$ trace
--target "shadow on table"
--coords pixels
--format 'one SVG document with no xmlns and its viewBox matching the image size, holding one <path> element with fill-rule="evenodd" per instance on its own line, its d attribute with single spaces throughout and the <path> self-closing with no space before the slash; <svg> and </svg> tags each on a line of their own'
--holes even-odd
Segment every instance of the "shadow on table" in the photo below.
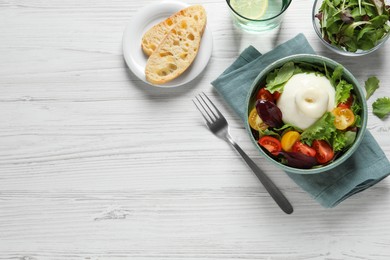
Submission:
<svg viewBox="0 0 390 260">
<path fill-rule="evenodd" d="M 173 98 L 171 99 L 179 98 L 189 92 L 193 88 L 199 85 L 202 80 L 207 69 L 209 65 L 209 63 L 205 68 L 196 78 L 187 83 L 180 86 L 174 87 L 158 87 L 150 85 L 139 79 L 127 66 L 125 60 L 123 60 L 123 65 L 126 69 L 126 73 L 128 77 L 129 81 L 131 81 L 138 89 L 151 98 L 160 97 L 164 97 L 164 101 L 168 98 Z"/>
<path fill-rule="evenodd" d="M 364 82 L 368 77 L 364 78 L 367 73 L 371 73 L 374 77 L 375 73 L 375 70 L 379 70 L 385 66 L 386 66 L 386 45 L 372 53 L 366 55 L 354 57 L 344 56 L 335 53 L 325 47 L 325 46 L 321 45 L 320 49 L 316 50 L 317 54 L 330 58 L 341 64 L 347 68 L 357 79 L 362 78 L 364 81 L 360 83 L 363 88 Z"/>
<path fill-rule="evenodd" d="M 254 46 L 257 49 L 263 54 L 273 49 L 280 44 L 281 44 L 280 39 L 282 29 L 283 25 L 283 21 L 278 27 L 267 31 L 256 33 L 251 33 L 241 30 L 243 29 L 237 28 L 231 21 L 229 31 L 233 33 L 233 38 L 232 42 L 235 48 L 235 52 L 237 53 L 237 57 L 242 51 L 250 45 Z"/>
</svg>

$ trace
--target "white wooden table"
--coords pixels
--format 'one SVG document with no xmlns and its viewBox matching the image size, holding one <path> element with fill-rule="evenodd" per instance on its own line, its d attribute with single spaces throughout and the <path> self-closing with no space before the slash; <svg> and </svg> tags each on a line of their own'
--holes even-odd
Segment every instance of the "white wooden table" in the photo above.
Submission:
<svg viewBox="0 0 390 260">
<path fill-rule="evenodd" d="M 311 1 L 293 1 L 280 28 L 260 35 L 247 35 L 233 27 L 225 1 L 206 0 L 201 2 L 208 12 L 208 25 L 213 35 L 214 49 L 206 70 L 191 83 L 176 89 L 156 89 L 145 84 L 129 71 L 122 57 L 122 33 L 132 16 L 143 6 L 156 1 L 115 0 L 76 1 L 42 0 L 0 0 L 0 259 L 40 260 L 75 259 L 197 259 L 390 259 L 390 179 L 386 179 L 373 187 L 348 199 L 333 209 L 324 209 L 282 172 L 265 161 L 253 147 L 240 120 L 213 89 L 210 84 L 250 43 L 264 53 L 302 31 L 318 53 L 330 57 L 343 64 L 363 83 L 372 74 L 381 79 L 381 86 L 369 101 L 369 129 L 390 158 L 390 120 L 380 120 L 372 115 L 371 103 L 378 97 L 390 95 L 389 80 L 390 44 L 367 57 L 347 58 L 331 53 L 317 39 L 311 24 Z M 293 204 L 295 211 L 291 216 L 283 214 L 236 152 L 226 143 L 218 139 L 207 130 L 191 99 L 201 91 L 207 93 L 223 111 L 232 127 L 232 134 L 237 141 L 277 184 Z M 199 3 L 188 0 L 189 5 Z"/>
</svg>

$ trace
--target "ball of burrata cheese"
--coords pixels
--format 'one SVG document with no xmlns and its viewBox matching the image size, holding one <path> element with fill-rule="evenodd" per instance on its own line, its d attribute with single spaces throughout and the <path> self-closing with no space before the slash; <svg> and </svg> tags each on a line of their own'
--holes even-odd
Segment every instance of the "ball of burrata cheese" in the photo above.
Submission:
<svg viewBox="0 0 390 260">
<path fill-rule="evenodd" d="M 335 106 L 335 89 L 327 78 L 322 75 L 314 73 L 300 73 L 292 76 L 285 84 L 284 89 L 277 102 L 277 106 L 281 109 L 283 122 L 293 125 L 303 130 L 307 129 L 328 111 L 332 111 Z"/>
</svg>

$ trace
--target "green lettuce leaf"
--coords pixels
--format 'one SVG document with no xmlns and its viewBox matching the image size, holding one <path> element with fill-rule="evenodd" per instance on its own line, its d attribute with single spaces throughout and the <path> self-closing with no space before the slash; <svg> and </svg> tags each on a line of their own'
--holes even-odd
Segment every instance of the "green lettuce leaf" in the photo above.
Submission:
<svg viewBox="0 0 390 260">
<path fill-rule="evenodd" d="M 282 138 L 281 137 L 280 134 L 274 131 L 269 129 L 270 128 L 267 128 L 263 130 L 260 129 L 259 131 L 259 135 L 262 136 L 273 136 L 277 138 L 278 139 Z"/>
<path fill-rule="evenodd" d="M 333 136 L 333 134 L 336 130 L 334 123 L 334 116 L 331 112 L 327 112 L 318 120 L 311 126 L 304 131 L 301 135 L 301 141 L 306 144 L 311 146 L 313 140 L 323 140 L 327 141 L 331 144 L 331 139 Z"/>
<path fill-rule="evenodd" d="M 378 117 L 382 119 L 386 117 L 390 112 L 390 98 L 388 97 L 381 97 L 383 98 L 378 98 L 372 105 L 373 109 L 373 113 Z"/>
<path fill-rule="evenodd" d="M 333 132 L 332 138 L 330 144 L 331 144 L 333 149 L 335 152 L 339 151 L 344 150 L 352 145 L 356 138 L 357 133 L 352 131 L 348 131 L 344 132 L 345 131 L 335 130 L 337 131 Z"/>
<path fill-rule="evenodd" d="M 346 102 L 350 95 L 352 88 L 353 90 L 353 85 L 344 80 L 340 80 L 336 87 L 336 100 L 337 104 L 341 103 Z"/>
<path fill-rule="evenodd" d="M 344 132 L 340 131 L 334 131 L 332 135 L 331 142 L 332 147 L 335 152 L 342 150 L 346 145 L 347 143 L 347 137 Z"/>
<path fill-rule="evenodd" d="M 330 144 L 335 152 L 340 151 L 350 146 L 354 141 L 356 137 L 356 132 L 349 131 L 345 131 L 337 130 L 334 124 L 334 115 L 330 112 L 328 112 L 310 127 L 304 131 L 301 135 L 301 142 L 311 146 L 314 140 L 324 140 Z"/>
<path fill-rule="evenodd" d="M 333 136 L 331 142 L 332 147 L 335 152 L 339 151 L 344 150 L 349 147 L 353 144 L 356 138 L 357 132 L 351 131 L 344 131 L 336 130 L 333 134 Z"/>
</svg>

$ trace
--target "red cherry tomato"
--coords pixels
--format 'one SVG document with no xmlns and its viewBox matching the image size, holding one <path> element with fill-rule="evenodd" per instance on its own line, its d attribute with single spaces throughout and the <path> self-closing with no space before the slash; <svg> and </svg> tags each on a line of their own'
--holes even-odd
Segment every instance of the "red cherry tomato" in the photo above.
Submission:
<svg viewBox="0 0 390 260">
<path fill-rule="evenodd" d="M 353 95 L 351 94 L 347 100 L 345 102 L 338 104 L 338 107 L 342 108 L 346 108 L 350 109 L 353 103 L 354 99 Z"/>
<path fill-rule="evenodd" d="M 264 88 L 261 88 L 257 94 L 257 99 L 270 101 L 273 102 L 274 102 L 274 100 L 273 96 L 269 91 Z"/>
<path fill-rule="evenodd" d="M 298 152 L 306 155 L 311 157 L 315 157 L 316 155 L 316 150 L 305 144 L 299 141 L 296 141 L 292 148 L 293 153 L 294 152 Z"/>
<path fill-rule="evenodd" d="M 344 109 L 348 109 L 351 107 L 349 106 L 348 105 L 344 103 L 341 103 L 336 107 Z"/>
<path fill-rule="evenodd" d="M 268 150 L 271 154 L 276 155 L 282 150 L 281 144 L 279 140 L 273 137 L 269 136 L 264 136 L 260 138 L 258 142 L 261 146 Z"/>
<path fill-rule="evenodd" d="M 272 94 L 273 96 L 273 98 L 276 102 L 278 100 L 281 94 L 280 92 L 276 91 Z"/>
<path fill-rule="evenodd" d="M 312 146 L 316 152 L 316 158 L 318 163 L 323 164 L 329 162 L 334 156 L 334 152 L 332 148 L 326 141 L 322 140 L 314 140 L 312 144 Z"/>
</svg>

